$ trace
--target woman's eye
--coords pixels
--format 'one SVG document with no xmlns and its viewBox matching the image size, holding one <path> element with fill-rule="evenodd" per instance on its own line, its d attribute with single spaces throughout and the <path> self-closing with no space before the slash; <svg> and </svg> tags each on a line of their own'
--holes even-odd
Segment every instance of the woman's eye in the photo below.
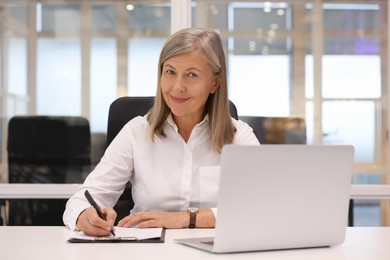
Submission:
<svg viewBox="0 0 390 260">
<path fill-rule="evenodd" d="M 166 70 L 166 72 L 165 73 L 169 75 L 174 75 L 175 74 L 173 70 Z"/>
<path fill-rule="evenodd" d="M 197 77 L 197 74 L 196 74 L 192 72 L 188 73 L 188 76 L 191 77 Z"/>
</svg>

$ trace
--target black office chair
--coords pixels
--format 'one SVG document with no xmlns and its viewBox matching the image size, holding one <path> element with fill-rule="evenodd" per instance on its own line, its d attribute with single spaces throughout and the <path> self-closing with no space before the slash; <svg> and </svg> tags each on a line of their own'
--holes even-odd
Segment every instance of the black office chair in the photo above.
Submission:
<svg viewBox="0 0 390 260">
<path fill-rule="evenodd" d="M 152 106 L 154 101 L 154 97 L 121 97 L 115 100 L 110 106 L 108 116 L 107 141 L 107 145 L 109 145 L 125 124 L 133 118 L 137 116 L 141 116 L 145 115 L 149 111 Z M 126 186 L 126 188 L 114 208 L 117 211 L 118 215 L 117 219 L 119 220 L 123 216 L 128 215 L 134 204 L 131 194 L 131 186 L 130 181 Z M 230 100 L 229 103 L 231 116 L 238 119 L 237 110 L 234 104 Z"/>
<path fill-rule="evenodd" d="M 15 116 L 9 121 L 7 151 L 8 151 L 8 162 L 9 170 L 8 175 L 9 183 L 82 183 L 91 169 L 91 162 L 90 158 L 91 150 L 91 141 L 89 123 L 87 119 L 81 117 L 39 116 Z M 66 199 L 19 199 L 9 201 L 9 217 L 8 224 L 11 225 L 58 226 L 63 225 L 62 217 L 65 207 Z"/>
</svg>

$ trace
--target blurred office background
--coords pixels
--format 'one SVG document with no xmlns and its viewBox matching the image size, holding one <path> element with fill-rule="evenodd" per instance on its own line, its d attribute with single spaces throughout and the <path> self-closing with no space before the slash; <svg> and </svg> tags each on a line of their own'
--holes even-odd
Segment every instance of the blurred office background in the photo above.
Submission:
<svg viewBox="0 0 390 260">
<path fill-rule="evenodd" d="M 109 104 L 119 96 L 155 96 L 157 77 L 157 60 L 163 44 L 172 31 L 185 27 L 205 27 L 219 32 L 224 42 L 228 65 L 229 97 L 237 106 L 239 115 L 256 116 L 297 116 L 305 119 L 307 128 L 307 144 L 352 144 L 356 148 L 354 183 L 387 183 L 390 169 L 388 140 L 389 116 L 389 56 L 388 51 L 389 5 L 387 0 L 293 0 L 283 1 L 167 0 L 0 0 L 0 143 L 1 147 L 0 176 L 3 182 L 8 182 L 7 147 L 8 120 L 15 115 L 83 116 L 89 120 L 92 137 L 93 164 L 97 162 L 105 147 L 105 137 Z M 389 225 L 389 202 L 377 200 L 355 200 L 354 226 L 372 226 Z"/>
</svg>

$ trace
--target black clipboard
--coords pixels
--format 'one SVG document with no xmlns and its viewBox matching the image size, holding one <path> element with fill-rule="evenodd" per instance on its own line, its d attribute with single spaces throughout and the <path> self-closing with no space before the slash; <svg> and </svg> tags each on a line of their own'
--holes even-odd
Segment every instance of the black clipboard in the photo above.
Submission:
<svg viewBox="0 0 390 260">
<path fill-rule="evenodd" d="M 98 237 L 93 240 L 75 238 L 71 238 L 67 240 L 70 243 L 164 243 L 165 241 L 165 228 L 163 228 L 160 237 L 153 238 L 147 239 L 137 239 L 133 237 Z"/>
</svg>

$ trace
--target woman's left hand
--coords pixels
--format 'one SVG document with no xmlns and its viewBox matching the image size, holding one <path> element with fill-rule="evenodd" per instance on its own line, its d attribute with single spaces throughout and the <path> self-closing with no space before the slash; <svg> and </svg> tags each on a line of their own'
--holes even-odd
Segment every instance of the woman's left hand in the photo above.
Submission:
<svg viewBox="0 0 390 260">
<path fill-rule="evenodd" d="M 188 227 L 189 219 L 189 214 L 185 212 L 166 212 L 160 211 L 153 210 L 149 211 L 132 213 L 131 215 L 125 217 L 117 223 L 119 227 L 126 227 L 147 228 L 157 227 L 172 228 L 183 228 Z"/>
</svg>

